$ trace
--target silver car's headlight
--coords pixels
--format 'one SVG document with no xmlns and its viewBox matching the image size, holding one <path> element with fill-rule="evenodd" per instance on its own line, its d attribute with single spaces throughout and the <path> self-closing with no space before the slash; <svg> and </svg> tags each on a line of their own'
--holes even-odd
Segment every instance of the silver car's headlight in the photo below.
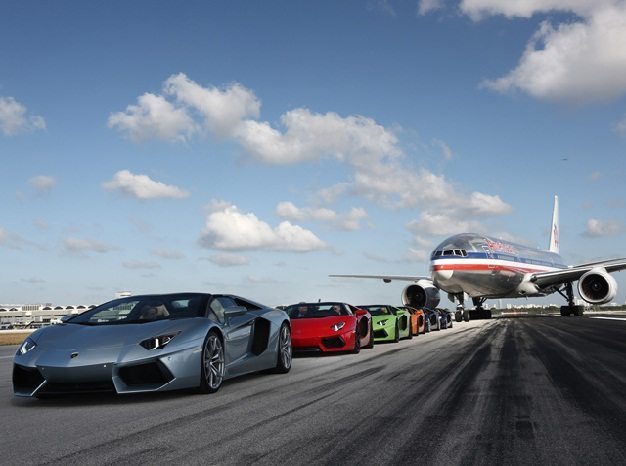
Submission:
<svg viewBox="0 0 626 466">
<path fill-rule="evenodd" d="M 29 337 L 24 340 L 24 341 L 17 351 L 17 355 L 23 355 L 32 350 L 37 346 L 35 342 Z"/>
<path fill-rule="evenodd" d="M 176 332 L 174 333 L 166 334 L 146 339 L 140 343 L 141 346 L 149 350 L 162 348 L 168 344 L 173 338 L 177 336 L 180 332 Z"/>
<path fill-rule="evenodd" d="M 340 321 L 331 326 L 332 330 L 337 331 L 338 331 L 344 327 L 346 322 Z"/>
</svg>

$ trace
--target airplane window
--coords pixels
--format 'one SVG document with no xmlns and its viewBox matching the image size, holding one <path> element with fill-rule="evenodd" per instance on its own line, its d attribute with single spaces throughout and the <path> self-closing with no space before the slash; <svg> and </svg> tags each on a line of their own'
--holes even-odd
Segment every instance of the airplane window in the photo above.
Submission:
<svg viewBox="0 0 626 466">
<path fill-rule="evenodd" d="M 454 255 L 462 256 L 460 255 L 462 255 L 461 250 L 454 250 Z"/>
<path fill-rule="evenodd" d="M 454 253 L 454 251 L 452 250 L 445 250 L 444 252 L 443 250 L 443 255 L 447 256 L 449 255 L 453 255 Z"/>
<path fill-rule="evenodd" d="M 435 257 L 438 257 L 442 255 L 442 251 L 440 250 L 439 250 L 435 252 Z"/>
<path fill-rule="evenodd" d="M 463 257 L 467 257 L 468 255 L 467 251 L 465 250 L 461 250 L 462 255 Z"/>
</svg>

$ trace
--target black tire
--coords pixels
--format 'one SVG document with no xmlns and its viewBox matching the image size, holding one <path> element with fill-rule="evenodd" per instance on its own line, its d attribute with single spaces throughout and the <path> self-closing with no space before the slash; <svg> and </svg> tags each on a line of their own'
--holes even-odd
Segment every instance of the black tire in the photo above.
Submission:
<svg viewBox="0 0 626 466">
<path fill-rule="evenodd" d="M 353 354 L 357 354 L 359 353 L 361 349 L 360 342 L 360 337 L 358 329 L 358 325 L 355 330 L 355 338 L 354 347 L 351 352 Z"/>
<path fill-rule="evenodd" d="M 271 372 L 278 373 L 288 373 L 291 368 L 292 358 L 291 335 L 291 331 L 289 326 L 285 321 L 281 327 L 278 340 L 277 359 L 276 367 Z"/>
<path fill-rule="evenodd" d="M 399 342 L 400 336 L 400 332 L 399 323 L 397 319 L 396 320 L 395 328 L 395 332 L 394 343 L 395 343 Z"/>
<path fill-rule="evenodd" d="M 462 322 L 463 318 L 463 313 L 460 311 L 456 311 L 455 314 L 455 318 L 456 322 Z"/>
<path fill-rule="evenodd" d="M 220 389 L 223 382 L 225 369 L 224 350 L 224 345 L 220 336 L 216 331 L 212 330 L 208 332 L 204 341 L 201 354 L 201 378 L 199 390 L 202 393 L 213 393 Z"/>
<path fill-rule="evenodd" d="M 371 323 L 369 328 L 370 336 L 370 340 L 367 346 L 366 346 L 363 348 L 370 349 L 374 347 L 374 340 L 373 327 L 373 323 Z"/>
<path fill-rule="evenodd" d="M 469 322 L 470 321 L 470 317 L 469 310 L 464 310 L 463 313 L 463 319 L 465 322 Z"/>
</svg>

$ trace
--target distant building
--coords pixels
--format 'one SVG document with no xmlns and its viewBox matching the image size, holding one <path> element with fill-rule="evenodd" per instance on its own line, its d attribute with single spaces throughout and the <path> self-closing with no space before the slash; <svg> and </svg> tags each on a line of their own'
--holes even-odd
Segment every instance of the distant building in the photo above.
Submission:
<svg viewBox="0 0 626 466">
<path fill-rule="evenodd" d="M 61 317 L 66 315 L 79 314 L 96 306 L 93 304 L 88 305 L 84 304 L 58 306 L 54 306 L 50 303 L 44 304 L 0 304 L 0 324 L 27 325 L 31 323 L 36 323 L 45 324 L 55 322 Z"/>
</svg>

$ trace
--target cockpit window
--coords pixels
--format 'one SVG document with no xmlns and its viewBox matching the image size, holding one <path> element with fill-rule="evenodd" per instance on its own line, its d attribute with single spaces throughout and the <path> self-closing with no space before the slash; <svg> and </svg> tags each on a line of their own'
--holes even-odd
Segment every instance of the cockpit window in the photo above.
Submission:
<svg viewBox="0 0 626 466">
<path fill-rule="evenodd" d="M 446 256 L 452 256 L 467 257 L 468 255 L 467 251 L 464 249 L 448 249 L 450 250 L 445 250 L 441 251 L 441 250 L 436 251 L 434 255 L 435 257 Z"/>
</svg>

